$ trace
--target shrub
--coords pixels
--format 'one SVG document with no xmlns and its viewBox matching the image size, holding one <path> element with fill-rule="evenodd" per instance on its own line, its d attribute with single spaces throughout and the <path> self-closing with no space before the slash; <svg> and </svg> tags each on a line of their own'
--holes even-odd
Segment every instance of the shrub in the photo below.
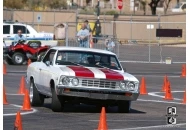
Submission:
<svg viewBox="0 0 190 130">
<path fill-rule="evenodd" d="M 105 14 L 107 15 L 111 15 L 118 14 L 118 12 L 113 10 L 109 11 L 106 11 Z"/>
</svg>

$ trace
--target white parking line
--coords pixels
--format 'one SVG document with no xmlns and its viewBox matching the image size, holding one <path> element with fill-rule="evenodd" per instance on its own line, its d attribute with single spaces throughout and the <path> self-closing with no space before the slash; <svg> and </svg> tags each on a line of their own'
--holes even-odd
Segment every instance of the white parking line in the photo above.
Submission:
<svg viewBox="0 0 190 130">
<path fill-rule="evenodd" d="M 171 125 L 164 125 L 152 126 L 142 127 L 130 128 L 116 129 L 109 129 L 112 130 L 133 130 L 146 129 L 160 128 L 177 128 L 177 127 L 186 125 L 186 123 L 179 123 L 181 124 Z"/>
<path fill-rule="evenodd" d="M 137 122 L 141 121 L 139 122 L 144 122 L 147 121 L 145 122 L 149 121 L 147 122 L 151 121 L 155 122 L 154 121 L 158 122 L 156 121 L 162 121 L 164 120 L 105 120 L 108 122 L 123 122 L 127 121 L 125 122 L 136 121 L 134 122 L 139 121 Z M 99 122 L 99 120 L 88 120 L 94 122 Z"/>
<path fill-rule="evenodd" d="M 141 99 L 137 99 L 137 101 L 141 101 L 150 102 L 157 102 L 162 103 L 175 104 L 182 104 L 184 103 L 174 102 L 165 101 L 155 100 L 149 100 Z"/>
<path fill-rule="evenodd" d="M 151 77 L 162 77 L 160 78 L 164 77 L 162 75 L 158 76 L 160 75 L 152 75 L 140 74 L 134 74 L 134 76 L 138 76 Z M 181 76 L 168 76 L 166 77 L 173 78 L 179 78 Z"/>
<path fill-rule="evenodd" d="M 164 98 L 164 96 L 162 96 L 155 93 L 165 93 L 163 92 L 151 92 L 149 93 L 148 94 L 148 95 L 157 97 Z M 171 91 L 172 93 L 183 92 L 185 91 Z M 175 100 L 182 101 L 182 99 L 176 98 L 173 99 Z"/>
<path fill-rule="evenodd" d="M 25 94 L 18 94 L 6 93 L 6 95 L 18 95 L 19 97 L 19 95 L 23 96 Z"/>
<path fill-rule="evenodd" d="M 20 111 L 20 114 L 23 115 L 31 114 L 37 112 L 37 110 L 33 108 L 32 107 L 32 111 L 28 111 L 24 112 L 25 111 Z M 17 114 L 18 113 L 10 113 L 6 114 L 3 114 L 3 116 L 13 116 Z M 8 105 L 12 105 L 12 106 L 21 108 L 22 106 L 14 104 L 10 104 Z"/>
</svg>

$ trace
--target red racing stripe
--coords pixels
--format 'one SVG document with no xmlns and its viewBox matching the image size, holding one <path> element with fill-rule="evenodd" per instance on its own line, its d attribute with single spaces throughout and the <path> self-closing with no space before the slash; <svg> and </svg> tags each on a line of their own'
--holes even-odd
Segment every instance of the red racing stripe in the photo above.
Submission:
<svg viewBox="0 0 190 130">
<path fill-rule="evenodd" d="M 81 77 L 85 77 L 94 78 L 94 73 L 88 69 L 83 67 L 71 66 L 66 66 L 68 67 L 74 71 L 75 72 L 75 76 Z"/>
<path fill-rule="evenodd" d="M 105 76 L 106 74 L 106 79 L 115 80 L 124 80 L 123 74 L 122 76 L 119 72 L 111 71 L 113 70 L 104 69 L 100 69 L 103 73 L 104 71 Z"/>
</svg>

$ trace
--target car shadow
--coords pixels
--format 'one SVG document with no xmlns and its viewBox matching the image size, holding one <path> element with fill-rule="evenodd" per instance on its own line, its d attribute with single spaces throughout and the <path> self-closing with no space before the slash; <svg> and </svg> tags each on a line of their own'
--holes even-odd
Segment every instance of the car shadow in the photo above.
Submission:
<svg viewBox="0 0 190 130">
<path fill-rule="evenodd" d="M 100 106 L 98 107 L 94 105 L 79 104 L 75 105 L 77 104 L 65 104 L 64 109 L 63 107 L 63 112 L 66 113 L 99 113 L 101 112 L 101 108 L 105 106 Z M 118 107 L 116 106 L 112 106 L 110 107 L 106 107 L 106 113 L 117 113 L 118 115 Z M 147 113 L 139 110 L 133 109 L 132 109 L 132 107 L 129 114 L 145 114 Z M 43 107 L 47 108 L 51 110 L 51 104 L 47 103 L 45 103 Z"/>
</svg>

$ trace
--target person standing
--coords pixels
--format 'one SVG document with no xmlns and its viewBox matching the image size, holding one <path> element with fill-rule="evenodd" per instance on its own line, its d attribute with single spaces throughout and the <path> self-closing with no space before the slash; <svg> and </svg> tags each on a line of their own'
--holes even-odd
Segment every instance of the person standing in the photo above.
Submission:
<svg viewBox="0 0 190 130">
<path fill-rule="evenodd" d="M 78 40 L 80 45 L 78 46 L 82 47 L 89 48 L 89 36 L 90 34 L 88 29 L 87 31 L 86 25 L 83 23 L 81 27 L 81 30 L 78 31 L 77 36 Z"/>
<path fill-rule="evenodd" d="M 106 51 L 107 50 L 113 52 L 115 47 L 115 42 L 114 44 L 113 40 L 106 39 L 105 42 Z"/>
<path fill-rule="evenodd" d="M 89 38 L 90 48 L 93 48 L 93 38 L 92 29 L 91 28 L 88 20 L 85 20 L 84 23 L 86 27 L 86 28 L 89 32 L 90 34 Z"/>
<path fill-rule="evenodd" d="M 92 33 L 92 29 L 91 28 L 88 20 L 85 20 L 84 23 L 86 27 L 87 31 L 88 29 L 90 33 Z"/>
</svg>

